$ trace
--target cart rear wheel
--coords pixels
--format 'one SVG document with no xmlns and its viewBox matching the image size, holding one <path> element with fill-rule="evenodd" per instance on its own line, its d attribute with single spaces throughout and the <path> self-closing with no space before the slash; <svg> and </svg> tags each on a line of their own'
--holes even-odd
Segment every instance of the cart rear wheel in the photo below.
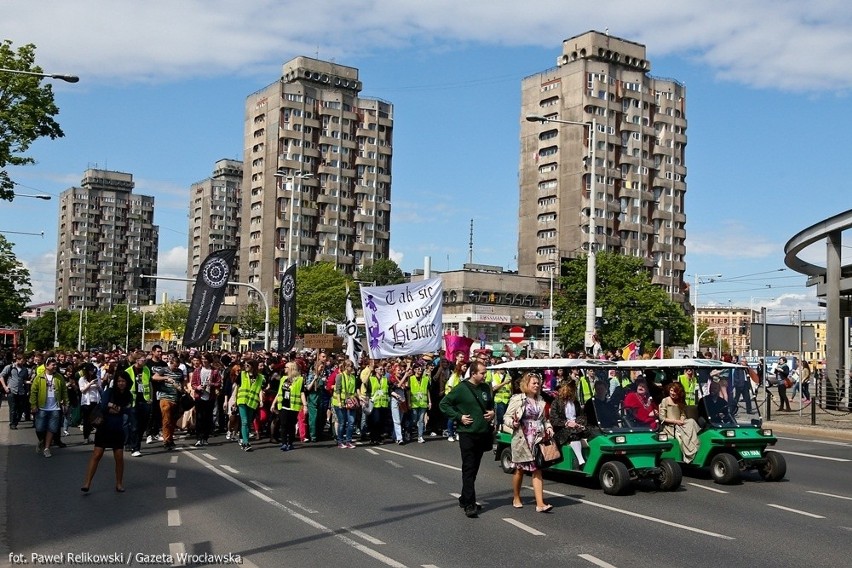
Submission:
<svg viewBox="0 0 852 568">
<path fill-rule="evenodd" d="M 719 484 L 731 484 L 736 482 L 740 477 L 740 470 L 738 461 L 732 454 L 722 453 L 715 456 L 711 462 L 711 474 L 715 482 Z"/>
<path fill-rule="evenodd" d="M 602 488 L 605 493 L 611 495 L 618 495 L 625 492 L 630 482 L 629 473 L 627 468 L 623 463 L 616 461 L 612 461 L 604 464 L 601 468 L 599 475 L 599 481 Z"/>
</svg>

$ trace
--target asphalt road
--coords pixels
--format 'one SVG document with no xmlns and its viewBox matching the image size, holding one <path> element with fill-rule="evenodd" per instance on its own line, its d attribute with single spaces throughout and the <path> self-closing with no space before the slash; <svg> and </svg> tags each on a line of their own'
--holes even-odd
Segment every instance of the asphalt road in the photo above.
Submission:
<svg viewBox="0 0 852 568">
<path fill-rule="evenodd" d="M 208 447 L 195 449 L 190 441 L 173 453 L 148 445 L 142 458 L 126 458 L 125 494 L 115 493 L 111 455 L 105 455 L 88 496 L 78 490 L 92 446 L 83 446 L 79 430 L 72 431 L 68 448 L 56 450 L 49 460 L 35 453 L 32 428 L 9 431 L 5 419 L 0 425 L 0 465 L 5 475 L 5 503 L 0 566 L 22 560 L 31 565 L 97 565 L 81 554 L 114 555 L 98 565 L 179 565 L 179 553 L 199 555 L 185 565 L 225 565 L 225 559 L 238 560 L 245 566 L 418 566 L 424 567 L 553 565 L 566 566 L 842 566 L 850 561 L 852 525 L 852 443 L 782 435 L 777 448 L 788 461 L 788 477 L 780 483 L 764 482 L 752 473 L 738 486 L 718 486 L 706 472 L 688 472 L 679 492 L 657 492 L 652 485 L 639 485 L 633 493 L 619 497 L 607 496 L 589 480 L 546 474 L 547 499 L 556 506 L 552 514 L 536 514 L 530 487 L 524 488 L 525 508 L 512 509 L 510 479 L 487 454 L 476 487 L 484 510 L 478 519 L 466 519 L 456 502 L 460 481 L 458 445 L 439 439 L 428 439 L 426 444 L 390 445 L 343 450 L 326 441 L 285 453 L 265 442 L 257 443 L 253 453 L 246 453 L 220 435 Z"/>
</svg>

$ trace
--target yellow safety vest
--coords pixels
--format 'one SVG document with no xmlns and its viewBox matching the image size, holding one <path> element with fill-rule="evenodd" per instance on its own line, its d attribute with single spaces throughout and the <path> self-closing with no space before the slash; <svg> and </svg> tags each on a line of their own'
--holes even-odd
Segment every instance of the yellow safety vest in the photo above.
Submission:
<svg viewBox="0 0 852 568">
<path fill-rule="evenodd" d="M 247 372 L 243 371 L 241 374 L 241 380 L 237 396 L 237 405 L 245 405 L 253 409 L 257 409 L 260 403 L 260 394 L 264 381 L 263 375 L 258 374 L 254 381 L 251 381 Z"/>
<path fill-rule="evenodd" d="M 428 408 L 428 390 L 430 381 L 430 377 L 424 374 L 419 380 L 416 375 L 411 376 L 410 381 L 410 390 L 412 395 L 411 400 L 411 408 Z"/>
<path fill-rule="evenodd" d="M 379 380 L 374 374 L 370 379 L 371 389 L 371 398 L 375 408 L 385 408 L 389 407 L 389 395 L 388 382 L 386 376 Z"/>
<path fill-rule="evenodd" d="M 286 379 L 281 380 L 276 400 L 276 406 L 278 410 L 287 409 L 294 411 L 299 411 L 303 408 L 301 395 L 304 378 L 300 375 L 292 379 L 290 386 L 287 392 L 289 392 L 289 406 L 284 406 L 285 395 L 284 386 L 285 388 Z"/>
</svg>

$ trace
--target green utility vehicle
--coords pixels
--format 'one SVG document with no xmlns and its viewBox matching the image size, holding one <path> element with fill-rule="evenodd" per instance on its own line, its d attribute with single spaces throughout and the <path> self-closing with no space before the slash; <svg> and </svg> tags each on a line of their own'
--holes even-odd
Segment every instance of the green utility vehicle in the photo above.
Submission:
<svg viewBox="0 0 852 568">
<path fill-rule="evenodd" d="M 766 450 L 778 442 L 771 429 L 762 427 L 762 418 L 758 417 L 746 423 L 739 423 L 734 415 L 737 410 L 736 405 L 727 402 L 733 398 L 734 373 L 747 373 L 738 380 L 745 380 L 748 387 L 748 396 L 753 397 L 750 378 L 746 367 L 716 360 L 704 359 L 622 360 L 616 364 L 620 370 L 634 373 L 643 372 L 647 378 L 652 374 L 659 374 L 661 382 L 678 381 L 687 369 L 693 369 L 698 382 L 695 394 L 696 403 L 695 407 L 687 407 L 687 414 L 696 420 L 700 428 L 698 436 L 699 442 L 698 450 L 691 463 L 686 464 L 676 435 L 669 438 L 675 443 L 663 453 L 664 458 L 675 460 L 688 470 L 693 468 L 708 469 L 714 481 L 720 484 L 732 484 L 738 482 L 743 471 L 756 470 L 763 479 L 769 481 L 780 481 L 786 475 L 786 461 L 780 453 Z M 759 414 L 759 407 L 754 400 L 754 407 Z"/>
<path fill-rule="evenodd" d="M 600 401 L 594 398 L 586 402 L 587 414 L 593 414 L 589 422 L 589 438 L 583 441 L 580 458 L 569 445 L 562 446 L 562 459 L 548 468 L 553 471 L 567 472 L 597 479 L 604 492 L 611 495 L 624 494 L 635 480 L 649 479 L 660 489 L 672 491 L 680 486 L 682 478 L 681 466 L 673 459 L 664 457 L 665 453 L 672 451 L 675 444 L 667 436 L 651 428 L 631 422 L 616 405 L 601 397 Z M 530 371 L 540 375 L 563 367 L 568 375 L 570 369 L 576 368 L 586 373 L 593 384 L 596 375 L 605 379 L 609 370 L 613 368 L 613 363 L 605 361 L 580 359 L 536 359 L 513 361 L 496 365 L 489 369 L 506 369 L 517 378 Z M 514 471 L 511 460 L 511 430 L 499 424 L 496 440 L 495 459 L 506 474 Z"/>
</svg>

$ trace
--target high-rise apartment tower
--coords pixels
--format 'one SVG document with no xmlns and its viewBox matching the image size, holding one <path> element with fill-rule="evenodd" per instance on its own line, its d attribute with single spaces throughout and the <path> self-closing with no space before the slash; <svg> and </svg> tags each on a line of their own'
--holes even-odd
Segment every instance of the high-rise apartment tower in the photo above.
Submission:
<svg viewBox="0 0 852 568">
<path fill-rule="evenodd" d="M 590 206 L 592 202 L 595 231 L 593 242 L 596 250 L 641 257 L 651 271 L 653 283 L 663 287 L 675 302 L 684 303 L 686 170 L 684 158 L 686 143 L 686 87 L 674 79 L 652 77 L 644 45 L 592 31 L 565 40 L 556 66 L 522 80 L 519 233 L 519 273 L 546 277 L 561 259 L 584 255 L 589 246 Z M 565 124 L 554 121 L 569 121 L 583 124 Z M 592 137 L 592 122 L 597 127 Z"/>
<path fill-rule="evenodd" d="M 134 183 L 132 174 L 98 169 L 87 169 L 80 186 L 70 188 L 61 193 L 58 229 L 57 267 L 55 294 L 57 307 L 61 309 L 111 309 L 118 305 L 140 306 L 156 300 L 156 280 L 140 278 L 140 274 L 157 275 L 158 226 L 154 225 L 154 197 L 133 194 Z"/>
<path fill-rule="evenodd" d="M 245 153 L 242 197 L 240 268 L 241 280 L 258 286 L 270 300 L 282 274 L 290 261 L 301 266 L 323 261 L 331 262 L 340 270 L 352 274 L 389 254 L 389 234 L 393 130 L 393 105 L 386 101 L 358 96 L 363 87 L 356 68 L 304 57 L 298 57 L 284 64 L 280 80 L 247 97 L 245 123 Z M 243 287 L 238 293 L 244 298 L 247 291 Z"/>
<path fill-rule="evenodd" d="M 191 298 L 194 282 L 202 262 L 213 251 L 231 248 L 239 249 L 240 241 L 239 237 L 241 204 L 241 190 L 243 175 L 243 162 L 237 160 L 221 159 L 216 162 L 211 177 L 193 184 L 190 189 L 189 230 L 187 277 L 194 280 L 187 283 L 187 298 Z M 234 265 L 235 271 L 231 277 L 232 281 L 239 281 L 238 256 Z"/>
</svg>

